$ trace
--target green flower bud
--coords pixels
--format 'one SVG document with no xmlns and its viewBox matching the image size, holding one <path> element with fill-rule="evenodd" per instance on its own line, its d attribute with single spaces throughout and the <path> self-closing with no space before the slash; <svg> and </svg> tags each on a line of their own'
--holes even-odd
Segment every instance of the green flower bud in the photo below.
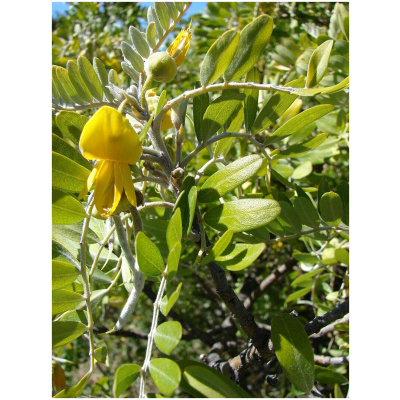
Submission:
<svg viewBox="0 0 400 400">
<path fill-rule="evenodd" d="M 177 66 L 173 58 L 166 52 L 156 52 L 149 57 L 145 62 L 144 68 L 147 75 L 152 77 L 153 80 L 157 82 L 161 82 L 165 83 L 173 79 L 177 72 Z"/>
</svg>

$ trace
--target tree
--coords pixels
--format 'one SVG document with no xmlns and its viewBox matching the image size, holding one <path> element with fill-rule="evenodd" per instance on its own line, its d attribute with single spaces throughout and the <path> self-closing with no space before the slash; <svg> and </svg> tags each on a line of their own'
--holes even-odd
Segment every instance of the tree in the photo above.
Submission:
<svg viewBox="0 0 400 400">
<path fill-rule="evenodd" d="M 55 25 L 52 77 L 53 91 L 53 385 L 55 397 L 75 397 L 84 394 L 117 398 L 126 391 L 141 398 L 157 391 L 167 397 L 275 397 L 307 394 L 341 397 L 347 392 L 349 305 L 348 67 L 349 45 L 347 5 L 328 3 L 229 3 L 208 3 L 206 12 L 185 19 L 191 3 L 157 3 L 145 10 L 133 4 L 123 6 L 134 24 L 124 25 L 119 3 L 111 3 L 101 10 L 92 3 L 81 3 Z M 90 37 L 91 48 L 73 46 L 77 39 Z M 85 22 L 93 18 L 102 22 L 105 28 Z M 77 37 L 70 30 L 80 24 Z M 147 24 L 140 23 L 142 15 L 147 15 Z"/>
</svg>

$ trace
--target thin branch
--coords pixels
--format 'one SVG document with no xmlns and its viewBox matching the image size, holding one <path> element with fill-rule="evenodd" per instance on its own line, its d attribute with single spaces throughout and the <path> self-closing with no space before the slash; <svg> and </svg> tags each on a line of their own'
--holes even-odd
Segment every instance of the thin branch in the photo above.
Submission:
<svg viewBox="0 0 400 400">
<path fill-rule="evenodd" d="M 341 357 L 333 357 L 318 355 L 314 355 L 314 362 L 321 365 L 325 366 L 334 365 L 341 365 L 349 363 L 349 356 Z"/>
</svg>

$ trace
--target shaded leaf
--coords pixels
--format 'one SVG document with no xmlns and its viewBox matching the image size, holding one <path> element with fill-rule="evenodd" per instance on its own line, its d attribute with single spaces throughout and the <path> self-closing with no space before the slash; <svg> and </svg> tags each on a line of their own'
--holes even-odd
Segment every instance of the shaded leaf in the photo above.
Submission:
<svg viewBox="0 0 400 400">
<path fill-rule="evenodd" d="M 204 115 L 201 128 L 202 140 L 205 141 L 213 136 L 228 120 L 240 106 L 245 97 L 244 94 L 228 90 L 229 91 L 224 91 L 222 95 L 214 100 L 207 108 Z"/>
<path fill-rule="evenodd" d="M 338 186 L 337 188 L 337 192 L 339 195 L 342 201 L 343 209 L 343 213 L 342 222 L 348 226 L 349 226 L 349 185 L 346 181 L 341 181 Z"/>
<path fill-rule="evenodd" d="M 276 92 L 269 100 L 263 108 L 258 115 L 251 128 L 251 132 L 254 134 L 266 129 L 280 118 L 284 113 L 296 99 L 298 96 L 295 94 L 291 94 L 283 92 Z M 303 88 L 305 83 L 305 79 L 297 79 L 286 84 L 285 87 Z"/>
<path fill-rule="evenodd" d="M 274 346 L 274 350 L 282 369 L 286 376 L 293 384 L 297 389 L 307 394 L 311 392 L 314 384 L 314 355 L 310 342 L 302 324 L 294 317 L 288 314 L 284 314 L 273 318 L 271 326 L 271 338 Z"/>
<path fill-rule="evenodd" d="M 166 238 L 169 250 L 171 250 L 177 242 L 181 243 L 182 235 L 182 226 L 181 209 L 177 208 L 173 214 L 168 224 L 166 234 Z"/>
<path fill-rule="evenodd" d="M 320 222 L 317 210 L 315 208 L 309 199 L 302 197 L 296 197 L 293 202 L 294 209 L 302 224 L 308 226 L 312 228 L 317 228 Z"/>
<path fill-rule="evenodd" d="M 227 230 L 218 240 L 211 249 L 207 252 L 208 254 L 202 260 L 200 264 L 200 266 L 206 265 L 207 264 L 212 261 L 224 252 L 224 251 L 227 247 L 231 241 L 233 236 L 233 231 L 231 230 Z"/>
<path fill-rule="evenodd" d="M 210 98 L 208 93 L 204 93 L 199 96 L 193 97 L 193 121 L 197 138 L 200 143 L 202 140 L 202 123 L 204 114 L 210 103 Z M 196 88 L 200 86 L 200 82 L 196 81 Z"/>
<path fill-rule="evenodd" d="M 168 266 L 167 271 L 168 281 L 172 280 L 173 278 L 176 274 L 178 269 L 182 246 L 180 242 L 176 242 L 174 246 L 170 250 L 167 261 Z"/>
<path fill-rule="evenodd" d="M 320 200 L 319 204 L 321 216 L 323 220 L 332 225 L 337 226 L 341 220 L 343 213 L 343 208 L 341 199 L 339 195 L 333 192 L 328 192 L 323 194 Z"/>
<path fill-rule="evenodd" d="M 348 384 L 349 382 L 347 378 L 341 374 L 335 371 L 325 367 L 323 367 L 316 365 L 315 368 L 315 380 L 322 383 L 327 384 L 333 385 L 336 384 Z"/>
<path fill-rule="evenodd" d="M 290 202 L 284 201 L 279 201 L 280 209 L 281 207 L 281 212 L 279 216 L 278 215 L 278 220 L 284 229 L 290 232 L 295 233 L 300 233 L 302 229 L 302 224 L 293 207 Z"/>
<path fill-rule="evenodd" d="M 246 132 L 250 132 L 253 124 L 256 118 L 258 108 L 258 104 L 259 90 L 255 89 L 245 89 L 244 93 L 245 93 L 246 97 L 244 103 L 244 119 L 246 128 Z M 259 76 L 259 72 L 257 68 L 253 67 L 247 74 L 245 80 L 247 82 L 253 82 L 258 84 L 260 79 Z"/>
<path fill-rule="evenodd" d="M 181 388 L 195 398 L 200 398 L 204 397 L 209 398 L 248 398 L 252 396 L 236 385 L 228 378 L 218 371 L 209 367 L 205 364 L 189 360 L 182 360 L 178 364 L 182 372 L 182 379 L 180 385 Z"/>
</svg>

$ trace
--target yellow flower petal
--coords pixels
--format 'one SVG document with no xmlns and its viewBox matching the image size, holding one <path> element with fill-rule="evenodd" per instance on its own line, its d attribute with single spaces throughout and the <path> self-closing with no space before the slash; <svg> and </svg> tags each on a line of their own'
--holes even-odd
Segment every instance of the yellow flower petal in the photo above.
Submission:
<svg viewBox="0 0 400 400">
<path fill-rule="evenodd" d="M 173 58 L 179 67 L 183 62 L 189 49 L 192 35 L 191 36 L 190 25 L 188 30 L 182 29 L 182 30 L 167 49 L 167 53 Z"/>
<path fill-rule="evenodd" d="M 142 148 L 137 134 L 131 126 L 128 120 L 120 113 L 112 107 L 102 106 L 85 125 L 81 135 L 79 145 L 84 156 L 89 159 L 95 159 L 108 160 L 130 164 L 135 164 L 138 160 L 142 153 Z"/>
<path fill-rule="evenodd" d="M 125 193 L 129 202 L 134 206 L 136 207 L 137 203 L 135 191 L 133 184 L 133 183 L 129 166 L 126 164 L 118 164 L 123 178 L 124 186 Z"/>
<path fill-rule="evenodd" d="M 107 218 L 109 215 L 113 205 L 114 201 L 114 163 L 111 161 L 104 161 L 101 166 L 99 170 L 98 175 L 96 181 L 94 193 L 94 201 L 96 208 L 103 218 Z"/>
<path fill-rule="evenodd" d="M 114 163 L 114 197 L 112 209 L 111 208 L 110 215 L 114 212 L 118 205 L 120 201 L 122 194 L 124 186 L 123 179 L 119 166 L 119 163 Z"/>
<path fill-rule="evenodd" d="M 83 198 L 88 192 L 91 188 L 93 184 L 96 179 L 97 175 L 102 163 L 102 161 L 101 161 L 97 163 L 89 175 L 85 184 L 80 193 L 78 197 L 79 200 Z"/>
</svg>

